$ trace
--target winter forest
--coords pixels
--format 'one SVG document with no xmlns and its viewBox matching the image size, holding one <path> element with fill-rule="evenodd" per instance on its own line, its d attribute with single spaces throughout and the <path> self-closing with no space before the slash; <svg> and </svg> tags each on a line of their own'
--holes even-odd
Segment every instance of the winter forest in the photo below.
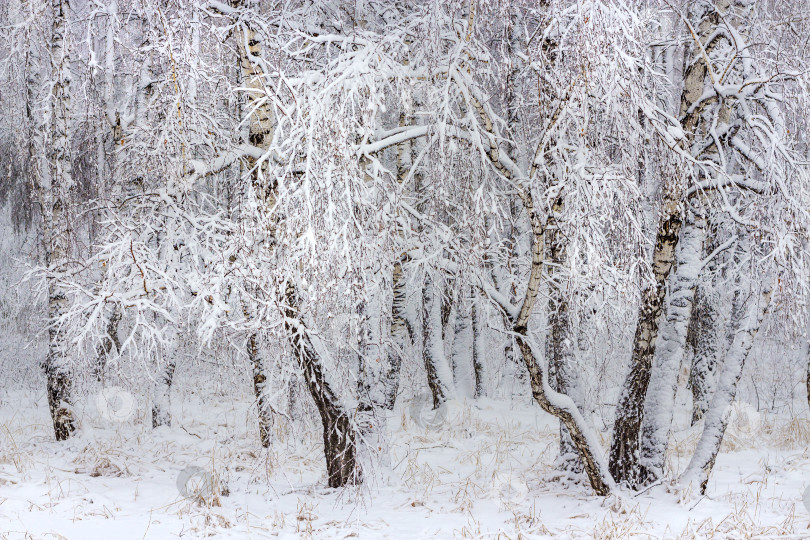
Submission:
<svg viewBox="0 0 810 540">
<path fill-rule="evenodd" d="M 810 29 L 809 0 L 0 0 L 0 538 L 9 538 L 488 538 L 806 538 L 810 536 Z"/>
</svg>

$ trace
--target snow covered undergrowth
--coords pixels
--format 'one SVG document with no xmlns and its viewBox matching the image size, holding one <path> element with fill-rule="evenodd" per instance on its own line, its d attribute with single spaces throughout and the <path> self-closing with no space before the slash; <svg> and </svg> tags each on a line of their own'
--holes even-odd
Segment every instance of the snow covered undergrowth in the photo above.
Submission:
<svg viewBox="0 0 810 540">
<path fill-rule="evenodd" d="M 485 399 L 474 402 L 452 402 L 439 430 L 422 429 L 411 420 L 407 401 L 398 407 L 389 424 L 392 447 L 390 479 L 370 471 L 371 483 L 359 489 L 334 490 L 325 488 L 325 469 L 318 423 L 313 418 L 297 419 L 295 431 L 280 417 L 274 427 L 275 444 L 267 451 L 260 446 L 250 397 L 194 392 L 184 385 L 173 409 L 174 428 L 148 429 L 146 407 L 135 400 L 132 416 L 122 423 L 103 419 L 93 396 L 78 404 L 82 429 L 67 443 L 54 442 L 44 395 L 8 389 L 0 402 L 0 538 L 137 539 L 202 538 L 535 538 L 552 537 L 601 538 L 675 538 L 810 537 L 810 515 L 801 498 L 810 481 L 809 422 L 757 417 L 753 426 L 734 422 L 714 470 L 706 498 L 655 486 L 639 495 L 628 493 L 606 499 L 593 495 L 585 483 L 558 478 L 552 466 L 558 446 L 556 422 L 529 401 L 508 403 Z M 669 455 L 671 466 L 684 467 L 700 432 L 694 428 L 677 433 Z M 182 471 L 212 484 L 201 499 L 183 492 Z"/>
</svg>

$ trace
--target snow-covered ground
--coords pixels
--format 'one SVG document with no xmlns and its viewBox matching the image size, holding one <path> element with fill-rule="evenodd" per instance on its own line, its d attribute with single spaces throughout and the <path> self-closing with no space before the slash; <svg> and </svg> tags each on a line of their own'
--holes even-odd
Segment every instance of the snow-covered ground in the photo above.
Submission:
<svg viewBox="0 0 810 540">
<path fill-rule="evenodd" d="M 44 395 L 6 388 L 0 396 L 0 538 L 130 539 L 213 538 L 569 538 L 810 538 L 810 513 L 801 498 L 810 481 L 810 422 L 749 415 L 733 423 L 705 497 L 656 486 L 640 494 L 625 493 L 606 499 L 595 496 L 580 480 L 555 477 L 553 466 L 557 444 L 556 428 L 551 418 L 530 402 L 452 402 L 440 429 L 421 428 L 413 422 L 405 402 L 390 420 L 392 474 L 385 480 L 371 472 L 372 483 L 360 489 L 333 490 L 325 488 L 325 468 L 317 424 L 311 417 L 291 425 L 280 419 L 275 426 L 276 443 L 269 451 L 260 447 L 250 397 L 194 392 L 187 386 L 174 398 L 174 428 L 147 429 L 145 407 L 135 399 L 124 422 L 100 413 L 94 396 L 79 403 L 81 426 L 78 436 L 65 443 L 54 442 Z M 695 429 L 680 432 L 670 454 L 672 466 L 683 467 L 699 434 Z M 204 498 L 194 498 L 192 484 L 201 488 Z"/>
</svg>

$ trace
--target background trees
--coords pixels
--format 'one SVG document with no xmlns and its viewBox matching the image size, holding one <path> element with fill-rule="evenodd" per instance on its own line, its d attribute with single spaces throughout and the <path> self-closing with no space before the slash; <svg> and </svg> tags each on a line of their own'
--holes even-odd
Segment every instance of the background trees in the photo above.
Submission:
<svg viewBox="0 0 810 540">
<path fill-rule="evenodd" d="M 103 382 L 134 365 L 151 403 L 153 427 L 170 424 L 171 380 L 190 358 L 208 355 L 220 363 L 241 366 L 255 393 L 260 443 L 272 447 L 274 419 L 296 422 L 288 403 L 303 388 L 320 419 L 329 487 L 356 483 L 387 468 L 387 429 L 391 411 L 414 394 L 429 392 L 434 409 L 460 398 L 525 396 L 561 421 L 559 468 L 586 476 L 596 493 L 607 494 L 620 482 L 637 489 L 666 476 L 665 455 L 682 370 L 689 370 L 694 422 L 704 421 L 703 436 L 684 477 L 705 487 L 747 359 L 761 325 L 780 320 L 794 330 L 804 328 L 807 269 L 807 147 L 803 137 L 807 99 L 803 44 L 790 36 L 802 32 L 804 4 L 716 0 L 681 5 L 610 2 L 256 2 L 57 1 L 31 2 L 3 9 L 3 106 L 18 111 L 3 118 L 0 149 L 6 174 L 0 185 L 18 238 L 39 238 L 39 247 L 27 260 L 48 297 L 49 349 L 44 362 L 56 437 L 66 439 L 73 430 L 71 387 L 95 372 Z M 598 435 L 612 423 L 612 443 L 607 460 Z"/>
</svg>

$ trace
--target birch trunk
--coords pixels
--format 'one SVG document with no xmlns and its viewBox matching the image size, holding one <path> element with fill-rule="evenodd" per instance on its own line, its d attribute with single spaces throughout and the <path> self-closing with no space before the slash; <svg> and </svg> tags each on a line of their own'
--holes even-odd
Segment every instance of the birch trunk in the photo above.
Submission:
<svg viewBox="0 0 810 540">
<path fill-rule="evenodd" d="M 709 404 L 709 398 L 714 388 L 714 380 L 717 363 L 722 347 L 723 337 L 720 331 L 720 314 L 714 296 L 707 286 L 699 284 L 696 289 L 694 306 L 688 336 L 693 352 L 688 385 L 691 391 L 693 406 L 691 424 L 695 424 L 703 418 Z"/>
<path fill-rule="evenodd" d="M 533 397 L 543 410 L 558 418 L 568 430 L 582 462 L 592 488 L 600 495 L 608 495 L 616 486 L 601 451 L 598 440 L 573 401 L 569 397 L 554 391 L 548 383 L 548 375 L 534 353 L 529 335 L 528 326 L 537 298 L 542 280 L 544 260 L 544 224 L 535 207 L 531 192 L 519 183 L 519 178 L 515 178 L 512 168 L 507 168 L 500 159 L 491 119 L 479 99 L 471 96 L 470 103 L 476 110 L 484 125 L 484 129 L 491 135 L 489 160 L 504 177 L 514 182 L 528 220 L 530 244 L 531 264 L 529 277 L 520 307 L 516 315 L 510 314 L 505 317 L 507 324 L 514 336 L 528 373 Z M 514 307 L 508 300 L 501 305 L 506 313 L 514 313 Z"/>
<path fill-rule="evenodd" d="M 63 266 L 68 262 L 70 247 L 70 232 L 67 212 L 76 190 L 72 175 L 69 132 L 70 82 L 68 61 L 64 50 L 69 4 L 67 0 L 54 0 L 52 4 L 53 16 L 50 50 L 52 87 L 50 102 L 50 147 L 48 151 L 49 168 L 47 182 L 42 182 L 43 238 L 46 267 L 52 271 L 64 270 Z M 47 277 L 49 329 L 49 349 L 44 365 L 47 382 L 48 398 L 56 439 L 65 440 L 76 430 L 70 403 L 70 395 L 72 382 L 65 353 L 64 333 L 56 322 L 67 310 L 67 299 L 54 278 Z"/>
<path fill-rule="evenodd" d="M 122 315 L 120 305 L 116 304 L 107 322 L 106 330 L 106 334 L 96 352 L 96 363 L 93 367 L 97 380 L 102 382 L 104 370 L 112 355 L 120 352 L 121 345 L 118 334 L 118 328 Z"/>
<path fill-rule="evenodd" d="M 155 428 L 162 426 L 171 426 L 171 416 L 170 412 L 171 402 L 171 390 L 176 364 L 175 359 L 170 359 L 166 365 L 162 366 L 156 379 L 152 407 L 152 427 Z"/>
<path fill-rule="evenodd" d="M 470 287 L 462 286 L 456 299 L 453 320 L 453 339 L 451 349 L 451 365 L 454 385 L 457 391 L 461 392 L 463 396 L 473 396 L 475 392 L 474 371 L 474 362 L 475 348 L 471 309 L 472 300 Z"/>
<path fill-rule="evenodd" d="M 285 296 L 286 301 L 285 316 L 285 327 L 307 387 L 320 414 L 323 427 L 323 438 L 328 477 L 328 486 L 334 488 L 341 487 L 350 484 L 359 484 L 362 480 L 362 469 L 357 459 L 355 426 L 347 411 L 341 404 L 326 377 L 322 363 L 312 344 L 299 315 L 299 302 L 294 286 L 287 281 Z"/>
<path fill-rule="evenodd" d="M 671 200 L 670 205 L 656 235 L 656 243 L 653 258 L 654 285 L 648 286 L 643 293 L 634 340 L 631 367 L 623 386 L 617 409 L 610 454 L 610 471 L 617 482 L 624 482 L 633 487 L 640 485 L 641 478 L 639 467 L 639 435 L 644 413 L 644 404 L 647 393 L 658 330 L 666 288 L 666 282 L 674 261 L 674 254 L 681 225 L 680 213 L 677 209 L 677 200 Z"/>
<path fill-rule="evenodd" d="M 516 339 L 529 375 L 533 396 L 537 403 L 547 412 L 558 418 L 568 431 L 581 459 L 591 485 L 598 495 L 608 495 L 615 485 L 600 450 L 598 441 L 575 404 L 569 397 L 554 391 L 549 385 L 546 372 L 538 361 L 532 349 L 528 334 L 528 323 L 536 301 L 542 277 L 544 245 L 544 229 L 540 218 L 536 213 L 531 195 L 522 191 L 521 197 L 531 224 L 532 232 L 532 256 L 530 277 L 519 314 L 513 324 Z"/>
<path fill-rule="evenodd" d="M 246 110 L 251 111 L 248 136 L 250 144 L 262 149 L 268 149 L 273 132 L 272 113 L 269 103 L 260 101 L 264 91 L 264 75 L 260 66 L 252 60 L 261 56 L 260 44 L 254 32 L 248 25 L 243 23 L 238 28 L 236 35 L 241 75 L 244 85 L 248 88 Z M 260 354 L 258 333 L 254 332 L 248 336 L 246 345 L 247 353 L 251 368 L 253 389 L 257 402 L 257 411 L 259 423 L 259 433 L 262 446 L 266 447 L 270 446 L 270 435 L 273 422 L 272 414 L 265 398 L 264 387 L 267 378 Z M 265 185 L 263 171 L 257 166 L 255 158 L 248 158 L 248 167 L 251 171 L 251 181 L 258 198 L 270 208 L 275 204 L 272 189 Z M 241 7 L 243 3 L 241 0 L 234 0 L 233 7 Z M 250 318 L 249 308 L 242 306 L 246 317 Z M 269 231 L 271 237 L 275 231 Z"/>
<path fill-rule="evenodd" d="M 701 494 L 705 494 L 709 477 L 719 451 L 728 422 L 730 409 L 736 395 L 736 388 L 755 337 L 770 306 L 772 287 L 771 283 L 765 283 L 758 293 L 752 292 L 743 316 L 740 321 L 732 343 L 724 358 L 718 381 L 717 388 L 705 417 L 704 428 L 693 456 L 679 480 L 684 484 L 695 483 L 699 485 Z M 740 298 L 736 300 L 740 304 L 745 301 Z M 735 309 L 736 313 L 744 309 Z"/>
<path fill-rule="evenodd" d="M 550 328 L 547 337 L 546 346 L 550 377 L 557 392 L 571 397 L 578 407 L 582 406 L 581 402 L 577 403 L 577 399 L 582 397 L 574 374 L 575 364 L 574 340 L 572 333 L 568 303 L 561 282 L 564 278 L 560 269 L 564 267 L 566 260 L 565 238 L 559 232 L 555 218 L 563 209 L 563 201 L 560 197 L 553 206 L 545 231 L 551 265 L 548 266 L 548 323 Z M 577 472 L 582 471 L 582 463 L 576 451 L 576 447 L 566 426 L 560 423 L 560 441 L 558 466 L 566 471 Z"/>
<path fill-rule="evenodd" d="M 272 410 L 266 396 L 265 391 L 266 376 L 258 341 L 259 338 L 257 333 L 252 333 L 248 338 L 247 347 L 248 357 L 252 372 L 252 379 L 254 394 L 256 399 L 259 427 L 259 434 L 261 443 L 263 447 L 268 448 L 271 443 L 271 431 L 273 424 Z"/>
<path fill-rule="evenodd" d="M 663 477 L 666 450 L 675 402 L 679 371 L 684 359 L 687 330 L 691 316 L 695 287 L 702 261 L 701 256 L 706 223 L 703 217 L 694 217 L 690 215 L 682 229 L 681 239 L 678 247 L 677 264 L 668 296 L 666 319 L 663 324 L 660 345 L 655 356 L 650 384 L 646 399 L 644 421 L 642 425 L 641 444 L 641 462 L 640 481 L 646 484 Z"/>
<path fill-rule="evenodd" d="M 480 301 L 477 294 L 473 291 L 473 296 L 471 310 L 471 320 L 473 337 L 472 358 L 474 382 L 474 399 L 486 396 L 486 389 L 484 381 L 485 377 L 483 359 L 485 355 L 484 344 L 484 328 L 485 330 L 483 306 Z"/>
<path fill-rule="evenodd" d="M 656 346 L 666 289 L 666 283 L 674 262 L 675 249 L 678 243 L 682 221 L 681 212 L 681 200 L 684 190 L 682 179 L 676 177 L 670 184 L 663 187 L 665 193 L 652 257 L 654 282 L 646 286 L 642 293 L 629 371 L 625 380 L 617 408 L 610 453 L 610 470 L 616 480 L 634 487 L 640 486 L 643 477 L 640 465 L 640 431 L 644 416 L 644 408 Z M 692 107 L 700 98 L 707 84 L 707 69 L 702 46 L 693 46 L 691 54 L 684 55 L 687 61 L 679 115 L 681 127 L 685 135 L 680 144 L 686 151 L 691 151 L 706 100 L 699 107 Z M 706 3 L 695 4 L 693 16 L 699 20 L 697 37 L 703 44 L 707 41 L 720 19 L 718 12 Z"/>
<path fill-rule="evenodd" d="M 395 262 L 392 274 L 392 289 L 393 295 L 391 311 L 391 324 L 390 333 L 392 339 L 388 347 L 389 369 L 385 377 L 385 400 L 384 405 L 387 410 L 393 410 L 395 404 L 399 386 L 399 379 L 404 352 L 411 343 L 413 334 L 412 328 L 406 314 L 406 305 L 407 301 L 404 274 L 402 260 Z"/>
<path fill-rule="evenodd" d="M 322 421 L 324 446 L 329 487 L 338 487 L 362 482 L 362 469 L 357 459 L 355 424 L 327 380 L 323 364 L 310 339 L 299 313 L 299 296 L 294 284 L 288 279 L 278 303 L 284 306 L 285 330 L 304 378 L 307 388 L 315 403 Z M 268 149 L 273 133 L 273 117 L 271 101 L 262 99 L 265 95 L 264 81 L 265 75 L 259 63 L 253 60 L 261 58 L 261 42 L 248 22 L 240 21 L 236 35 L 242 77 L 248 90 L 247 110 L 251 111 L 249 126 L 249 143 L 261 149 Z M 259 201 L 269 210 L 276 205 L 276 184 L 274 180 L 266 178 L 262 167 L 257 167 L 254 159 L 248 157 L 248 163 L 252 171 L 253 188 Z M 268 232 L 270 239 L 275 237 L 277 224 L 273 224 Z M 242 7 L 242 0 L 233 0 L 233 7 Z"/>
<path fill-rule="evenodd" d="M 442 309 L 443 305 L 441 289 L 435 282 L 430 269 L 427 269 L 423 289 L 423 356 L 427 377 L 427 381 L 433 397 L 434 409 L 439 407 L 452 395 L 452 373 L 444 351 Z"/>
<path fill-rule="evenodd" d="M 385 409 L 393 410 L 398 392 L 400 375 L 403 357 L 406 348 L 413 343 L 413 330 L 406 313 L 407 298 L 404 266 L 409 260 L 407 252 L 403 252 L 394 264 L 392 271 L 392 291 L 393 295 L 391 310 L 390 343 L 387 348 L 389 367 L 385 377 Z M 412 170 L 414 152 L 413 141 L 406 141 L 397 145 L 396 163 L 397 167 L 397 182 L 401 187 Z M 398 126 L 403 127 L 412 122 L 407 122 L 405 113 L 400 113 Z M 397 231 L 398 237 L 403 238 L 403 230 L 398 226 Z M 403 219 L 399 206 L 397 206 L 397 219 Z M 403 63 L 408 64 L 407 58 Z"/>
</svg>

